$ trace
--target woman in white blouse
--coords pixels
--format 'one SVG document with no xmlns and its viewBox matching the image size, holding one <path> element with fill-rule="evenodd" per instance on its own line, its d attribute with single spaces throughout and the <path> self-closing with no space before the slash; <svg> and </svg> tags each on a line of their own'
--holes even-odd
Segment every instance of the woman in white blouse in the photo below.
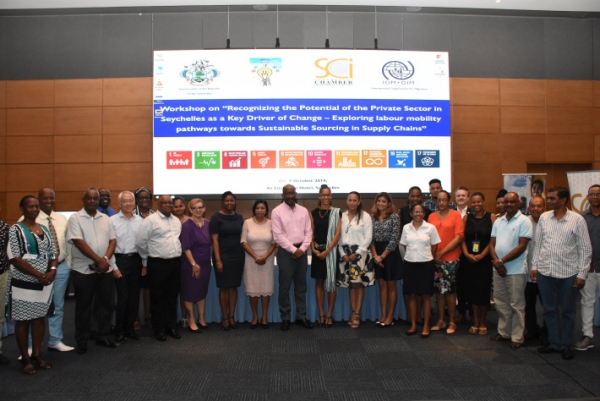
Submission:
<svg viewBox="0 0 600 401">
<path fill-rule="evenodd" d="M 373 267 L 369 263 L 371 256 L 368 250 L 372 240 L 372 220 L 370 215 L 363 209 L 359 192 L 352 191 L 348 196 L 347 201 L 348 210 L 342 214 L 341 226 L 342 232 L 338 246 L 341 257 L 340 270 L 343 276 L 337 284 L 341 287 L 349 287 L 352 315 L 349 322 L 350 327 L 355 329 L 360 326 L 360 313 L 364 297 L 364 288 L 375 283 Z"/>
<path fill-rule="evenodd" d="M 404 226 L 400 241 L 406 250 L 404 262 L 405 269 L 403 286 L 404 294 L 409 294 L 409 306 L 411 326 L 405 334 L 412 335 L 417 332 L 417 301 L 420 296 L 423 302 L 424 318 L 424 324 L 421 338 L 427 338 L 430 334 L 431 296 L 434 292 L 435 257 L 438 245 L 441 241 L 435 226 L 424 221 L 425 212 L 423 206 L 419 204 L 412 204 L 411 209 L 412 222 Z"/>
</svg>

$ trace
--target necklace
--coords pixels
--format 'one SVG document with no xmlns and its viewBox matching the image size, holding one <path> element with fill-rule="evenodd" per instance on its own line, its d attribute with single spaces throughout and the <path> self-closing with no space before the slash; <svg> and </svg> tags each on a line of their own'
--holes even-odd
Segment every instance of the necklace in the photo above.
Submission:
<svg viewBox="0 0 600 401">
<path fill-rule="evenodd" d="M 32 226 L 26 223 L 24 223 L 30 230 L 32 232 L 39 235 L 42 234 L 43 231 L 39 229 L 39 227 L 35 222 L 33 226 Z"/>
<path fill-rule="evenodd" d="M 253 217 L 252 217 L 255 223 L 259 225 L 265 224 L 267 219 L 263 217 L 263 220 L 259 222 L 254 215 Z"/>
<path fill-rule="evenodd" d="M 321 219 L 325 218 L 330 211 L 332 209 L 326 209 L 324 214 L 321 213 L 322 209 L 319 209 L 318 212 L 319 216 Z"/>
<path fill-rule="evenodd" d="M 202 228 L 204 224 L 204 220 L 202 219 L 201 225 L 197 220 L 196 221 L 193 217 L 192 219 L 197 226 L 197 227 Z"/>
</svg>

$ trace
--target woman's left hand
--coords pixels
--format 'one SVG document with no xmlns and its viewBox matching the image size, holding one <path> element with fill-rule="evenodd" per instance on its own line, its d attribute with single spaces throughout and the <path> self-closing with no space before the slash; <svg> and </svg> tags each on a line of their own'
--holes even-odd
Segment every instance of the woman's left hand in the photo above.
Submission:
<svg viewBox="0 0 600 401">
<path fill-rule="evenodd" d="M 379 255 L 378 255 L 374 257 L 375 263 L 380 266 L 383 266 L 383 258 Z"/>
<path fill-rule="evenodd" d="M 196 263 L 193 267 L 192 272 L 192 276 L 195 278 L 199 278 L 200 274 L 200 270 L 201 270 L 200 266 L 197 264 Z"/>
<path fill-rule="evenodd" d="M 51 285 L 53 282 L 55 278 L 56 274 L 56 270 L 50 270 L 52 271 L 45 273 L 41 279 L 40 278 L 40 283 L 44 285 L 45 286 Z"/>
</svg>

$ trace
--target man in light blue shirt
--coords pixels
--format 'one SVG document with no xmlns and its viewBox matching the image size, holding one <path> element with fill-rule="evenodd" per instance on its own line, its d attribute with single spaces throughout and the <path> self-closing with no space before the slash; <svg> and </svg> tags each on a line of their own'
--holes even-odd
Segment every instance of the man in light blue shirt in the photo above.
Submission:
<svg viewBox="0 0 600 401">
<path fill-rule="evenodd" d="M 525 288 L 527 281 L 527 247 L 532 235 L 532 226 L 530 220 L 519 211 L 520 200 L 518 194 L 509 191 L 504 198 L 506 214 L 494 222 L 491 235 L 490 250 L 495 271 L 493 275 L 494 293 L 494 299 L 499 319 L 498 326 L 498 333 L 491 337 L 491 341 L 506 341 L 511 340 L 511 349 L 519 349 L 524 341 L 525 293 Z"/>
<path fill-rule="evenodd" d="M 116 249 L 114 254 L 116 259 L 116 269 L 114 273 L 117 292 L 117 301 L 115 309 L 116 320 L 115 331 L 115 342 L 120 343 L 125 342 L 125 335 L 134 341 L 139 339 L 134 329 L 134 323 L 138 313 L 140 286 L 142 271 L 142 260 L 136 248 L 136 236 L 143 219 L 139 216 L 132 213 L 135 207 L 135 198 L 133 193 L 129 191 L 122 191 L 118 197 L 120 212 L 110 217 L 115 233 L 117 241 Z"/>
</svg>

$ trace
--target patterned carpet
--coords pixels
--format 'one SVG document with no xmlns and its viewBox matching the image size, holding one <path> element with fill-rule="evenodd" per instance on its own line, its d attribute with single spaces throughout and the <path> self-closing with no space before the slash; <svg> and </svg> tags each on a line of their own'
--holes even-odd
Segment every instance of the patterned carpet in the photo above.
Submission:
<svg viewBox="0 0 600 401">
<path fill-rule="evenodd" d="M 28 377 L 20 372 L 14 335 L 4 339 L 3 353 L 12 360 L 10 365 L 0 367 L 0 400 L 86 400 L 220 400 L 264 401 L 269 400 L 336 400 L 365 401 L 442 399 L 447 400 L 506 400 L 589 399 L 600 396 L 600 347 L 583 352 L 575 352 L 575 360 L 565 362 L 559 354 L 540 355 L 536 351 L 537 341 L 513 352 L 506 342 L 490 342 L 489 336 L 469 335 L 467 324 L 462 324 L 455 335 L 433 332 L 429 339 L 405 335 L 407 326 L 402 322 L 383 330 L 367 320 L 358 330 L 350 329 L 345 322 L 336 322 L 331 329 L 319 328 L 309 330 L 293 325 L 287 333 L 274 324 L 267 330 L 260 328 L 251 331 L 248 324 L 241 324 L 238 330 L 223 332 L 216 323 L 199 335 L 182 331 L 183 338 L 160 343 L 153 338 L 148 327 L 142 327 L 140 342 L 129 341 L 115 349 L 101 348 L 90 342 L 88 354 L 81 356 L 71 353 L 45 352 L 46 357 L 55 365 L 53 369 Z M 74 301 L 66 301 L 65 342 L 72 344 Z M 494 323 L 497 314 L 490 312 L 487 319 Z M 491 335 L 496 325 L 489 323 Z"/>
</svg>

